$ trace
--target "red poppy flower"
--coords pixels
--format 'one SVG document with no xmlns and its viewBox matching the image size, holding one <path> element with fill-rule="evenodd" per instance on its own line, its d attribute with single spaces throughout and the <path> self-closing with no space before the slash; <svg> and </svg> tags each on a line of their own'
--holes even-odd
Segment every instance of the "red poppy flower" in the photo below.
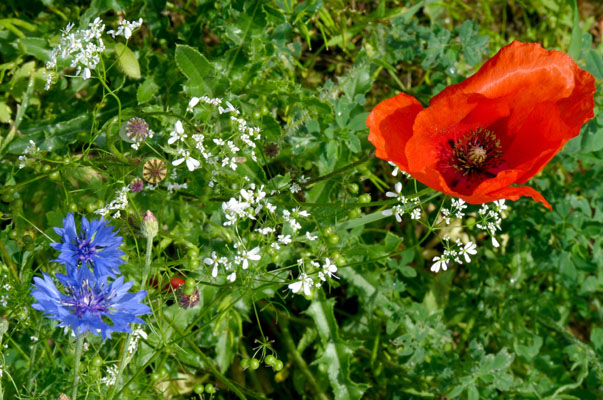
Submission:
<svg viewBox="0 0 603 400">
<path fill-rule="evenodd" d="M 528 186 L 510 186 L 524 183 L 541 170 L 564 145 L 568 140 L 578 135 L 583 124 L 593 117 L 595 83 L 592 75 L 578 67 L 569 55 L 553 50 L 547 51 L 538 44 L 514 42 L 504 47 L 475 74 L 461 83 L 450 86 L 431 99 L 429 107 L 425 108 L 412 96 L 401 94 L 382 102 L 373 109 L 366 122 L 370 130 L 369 140 L 376 148 L 376 156 L 393 162 L 420 182 L 443 193 L 477 204 L 503 199 L 517 200 L 520 196 L 528 196 L 552 209 L 540 193 Z"/>
</svg>

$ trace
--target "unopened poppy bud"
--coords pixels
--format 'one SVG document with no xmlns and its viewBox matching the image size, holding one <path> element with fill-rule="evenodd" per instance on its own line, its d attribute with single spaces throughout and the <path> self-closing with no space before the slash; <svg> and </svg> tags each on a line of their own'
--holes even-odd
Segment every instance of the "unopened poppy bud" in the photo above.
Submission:
<svg viewBox="0 0 603 400">
<path fill-rule="evenodd" d="M 159 229 L 157 220 L 154 215 L 149 209 L 144 214 L 142 223 L 141 230 L 144 236 L 148 239 L 153 239 L 157 234 Z"/>
<path fill-rule="evenodd" d="M 132 192 L 137 193 L 142 191 L 144 187 L 144 183 L 142 179 L 138 177 L 136 177 L 130 182 L 129 187 Z"/>
</svg>

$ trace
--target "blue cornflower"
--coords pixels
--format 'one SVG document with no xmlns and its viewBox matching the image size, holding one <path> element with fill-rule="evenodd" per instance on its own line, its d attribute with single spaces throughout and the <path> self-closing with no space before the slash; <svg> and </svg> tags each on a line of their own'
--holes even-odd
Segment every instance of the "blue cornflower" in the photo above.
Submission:
<svg viewBox="0 0 603 400">
<path fill-rule="evenodd" d="M 31 295 L 38 301 L 31 306 L 37 310 L 43 311 L 48 318 L 59 321 L 59 326 L 72 328 L 76 335 L 82 334 L 88 331 L 96 335 L 100 333 L 104 339 L 111 338 L 111 332 L 131 332 L 130 323 L 145 323 L 138 316 L 151 313 L 150 307 L 140 302 L 147 294 L 144 290 L 134 293 L 128 293 L 134 282 L 124 283 L 123 275 L 109 283 L 106 276 L 98 278 L 93 275 L 85 265 L 79 268 L 74 268 L 67 275 L 56 274 L 57 278 L 65 288 L 65 294 L 58 290 L 50 276 L 44 272 L 43 278 L 34 277 L 34 287 Z"/>
<path fill-rule="evenodd" d="M 62 242 L 50 244 L 55 249 L 62 252 L 55 261 L 64 264 L 67 268 L 68 273 L 79 266 L 89 266 L 97 277 L 108 275 L 113 278 L 119 273 L 119 266 L 125 262 L 120 258 L 125 254 L 120 249 L 122 242 L 122 237 L 117 235 L 103 218 L 89 222 L 86 218 L 82 216 L 81 235 L 77 233 L 73 216 L 70 212 L 63 220 L 63 228 L 54 228 L 55 232 L 62 237 Z"/>
</svg>

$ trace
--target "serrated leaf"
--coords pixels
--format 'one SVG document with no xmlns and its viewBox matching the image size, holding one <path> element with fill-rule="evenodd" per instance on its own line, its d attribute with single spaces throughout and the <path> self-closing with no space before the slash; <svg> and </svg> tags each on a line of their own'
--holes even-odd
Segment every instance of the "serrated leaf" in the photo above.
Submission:
<svg viewBox="0 0 603 400">
<path fill-rule="evenodd" d="M 507 369 L 511 364 L 514 358 L 513 354 L 509 354 L 505 347 L 503 349 L 499 351 L 494 358 L 494 360 L 492 364 L 492 369 L 494 370 Z"/>
<path fill-rule="evenodd" d="M 367 389 L 367 385 L 361 385 L 354 382 L 349 378 L 349 370 L 351 358 L 353 354 L 353 349 L 339 338 L 339 328 L 334 316 L 334 299 L 326 299 L 322 291 L 316 294 L 310 306 L 306 312 L 311 316 L 315 323 L 324 348 L 323 356 L 317 361 L 328 366 L 328 377 L 334 392 L 336 400 L 353 400 L 362 398 L 363 393 Z"/>
<path fill-rule="evenodd" d="M 317 329 L 322 342 L 327 343 L 330 341 L 338 339 L 339 335 L 338 330 L 338 326 L 335 320 L 333 312 L 334 304 L 334 299 L 326 299 L 323 293 L 319 291 L 319 293 L 312 302 L 307 312 L 314 320 Z"/>
<path fill-rule="evenodd" d="M 447 397 L 453 398 L 459 396 L 462 392 L 464 390 L 464 386 L 460 385 L 459 385 L 455 387 L 451 390 L 451 391 L 447 393 Z"/>
<path fill-rule="evenodd" d="M 211 67 L 207 59 L 196 49 L 187 45 L 177 45 L 175 53 L 175 61 L 180 71 L 190 80 L 193 85 L 200 85 L 206 78 L 210 71 Z"/>
<path fill-rule="evenodd" d="M 365 302 L 373 303 L 378 306 L 381 312 L 387 317 L 391 317 L 392 313 L 391 309 L 388 306 L 390 302 L 386 296 L 372 283 L 362 274 L 357 273 L 354 269 L 349 268 L 345 269 L 342 269 L 337 273 L 354 287 L 360 291 Z"/>
<path fill-rule="evenodd" d="M 590 72 L 598 79 L 603 79 L 603 58 L 600 53 L 592 49 L 588 51 L 585 58 L 586 60 L 586 70 Z"/>
<path fill-rule="evenodd" d="M 563 282 L 567 287 L 573 287 L 576 285 L 578 278 L 578 274 L 577 270 L 568 253 L 564 252 L 559 259 L 560 265 L 560 271 Z"/>
<path fill-rule="evenodd" d="M 137 80 L 141 78 L 141 74 L 140 67 L 138 60 L 135 54 L 125 45 L 121 43 L 115 43 L 115 53 L 117 58 L 118 64 L 123 73 L 130 78 Z"/>
<path fill-rule="evenodd" d="M 361 385 L 351 381 L 349 378 L 349 367 L 350 359 L 353 353 L 352 349 L 344 343 L 339 341 L 335 343 L 328 343 L 325 348 L 322 356 L 318 362 L 325 363 L 328 367 L 328 375 L 336 400 L 350 400 L 361 399 L 368 385 Z"/>
<path fill-rule="evenodd" d="M 478 34 L 479 30 L 475 25 L 473 21 L 465 21 L 458 30 L 459 34 L 459 38 L 462 46 L 463 53 L 468 64 L 472 66 L 480 62 L 483 54 L 487 53 L 488 36 L 481 36 Z"/>
</svg>

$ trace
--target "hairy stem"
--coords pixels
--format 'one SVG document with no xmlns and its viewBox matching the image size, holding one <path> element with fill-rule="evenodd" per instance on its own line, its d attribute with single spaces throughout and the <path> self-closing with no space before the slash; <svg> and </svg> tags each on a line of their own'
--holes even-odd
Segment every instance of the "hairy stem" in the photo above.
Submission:
<svg viewBox="0 0 603 400">
<path fill-rule="evenodd" d="M 80 368 L 80 360 L 83 348 L 84 339 L 85 339 L 84 335 L 77 335 L 76 348 L 74 359 L 74 374 L 72 388 L 72 393 L 71 400 L 76 400 L 77 396 L 80 376 L 79 370 Z"/>
</svg>

